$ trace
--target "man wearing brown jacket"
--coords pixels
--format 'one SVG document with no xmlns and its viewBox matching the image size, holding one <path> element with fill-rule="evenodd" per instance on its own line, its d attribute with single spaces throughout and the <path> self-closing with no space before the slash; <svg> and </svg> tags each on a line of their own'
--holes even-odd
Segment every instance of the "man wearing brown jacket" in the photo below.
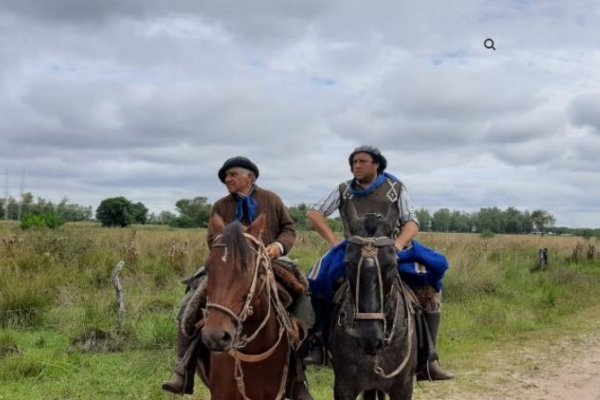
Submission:
<svg viewBox="0 0 600 400">
<path fill-rule="evenodd" d="M 266 227 L 262 238 L 266 246 L 267 253 L 272 261 L 289 253 L 294 243 L 296 236 L 294 223 L 280 198 L 275 193 L 258 187 L 255 182 L 259 175 L 258 167 L 246 157 L 239 156 L 228 159 L 218 171 L 218 176 L 221 182 L 225 184 L 229 194 L 216 202 L 211 211 L 211 217 L 216 214 L 227 224 L 237 220 L 247 227 L 263 212 L 266 216 Z M 182 330 L 180 322 L 178 329 L 178 346 L 177 350 L 179 362 L 175 372 L 174 378 L 170 381 L 163 383 L 162 388 L 169 392 L 179 394 L 193 394 L 195 366 L 194 358 L 189 354 L 197 354 L 201 350 L 189 351 L 191 340 Z M 312 400 L 302 368 L 296 368 L 296 374 L 289 395 L 294 400 Z M 209 248 L 216 237 L 209 225 L 207 239 Z M 200 341 L 196 341 L 199 347 L 203 345 Z M 181 311 L 178 320 L 182 316 Z M 302 364 L 296 362 L 297 366 Z"/>
</svg>

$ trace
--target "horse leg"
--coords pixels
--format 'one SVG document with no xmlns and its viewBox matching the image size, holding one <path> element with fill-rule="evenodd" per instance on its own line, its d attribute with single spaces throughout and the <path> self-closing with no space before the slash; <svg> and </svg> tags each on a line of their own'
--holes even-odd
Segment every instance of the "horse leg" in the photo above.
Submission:
<svg viewBox="0 0 600 400">
<path fill-rule="evenodd" d="M 385 393 L 382 391 L 374 389 L 363 392 L 362 399 L 365 400 L 385 400 Z"/>
<path fill-rule="evenodd" d="M 368 390 L 363 392 L 362 397 L 363 400 L 377 400 L 377 391 L 374 389 L 370 390 Z"/>
<path fill-rule="evenodd" d="M 212 353 L 211 358 L 211 366 L 209 374 L 209 378 L 210 400 L 243 400 L 239 392 L 238 387 L 234 378 L 235 373 L 234 368 L 234 364 L 229 355 L 225 353 Z"/>
<path fill-rule="evenodd" d="M 335 378 L 334 389 L 334 400 L 356 400 L 360 392 L 360 390 L 356 385 L 352 384 L 353 380 L 351 379 L 344 380 L 343 383 L 341 379 Z"/>
<path fill-rule="evenodd" d="M 413 382 L 412 375 L 404 377 L 399 377 L 399 382 L 395 383 L 390 392 L 389 391 L 390 400 L 412 400 L 413 392 Z"/>
</svg>

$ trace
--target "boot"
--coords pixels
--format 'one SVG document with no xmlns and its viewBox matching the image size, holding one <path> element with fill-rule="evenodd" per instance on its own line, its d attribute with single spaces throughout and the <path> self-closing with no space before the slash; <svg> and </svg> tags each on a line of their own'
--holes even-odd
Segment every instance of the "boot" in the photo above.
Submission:
<svg viewBox="0 0 600 400">
<path fill-rule="evenodd" d="M 297 380 L 293 382 L 290 392 L 290 400 L 314 400 L 308 389 L 306 381 Z"/>
<path fill-rule="evenodd" d="M 324 365 L 325 361 L 324 352 L 322 341 L 321 334 L 317 332 L 315 332 L 312 339 L 310 344 L 308 353 L 303 359 L 304 365 Z"/>
<path fill-rule="evenodd" d="M 308 389 L 308 382 L 305 373 L 305 368 L 302 362 L 302 357 L 301 355 L 302 351 L 294 351 L 291 356 L 290 364 L 290 373 L 288 376 L 292 379 L 292 383 L 289 389 L 289 398 L 292 400 L 314 400 Z"/>
<path fill-rule="evenodd" d="M 419 367 L 416 375 L 418 381 L 425 380 L 437 381 L 442 380 L 446 380 L 454 378 L 454 374 L 443 370 L 439 364 L 437 352 L 437 335 L 439 328 L 441 316 L 440 312 L 434 313 L 425 313 L 424 318 L 427 328 L 429 339 L 429 355 L 424 364 Z"/>
<path fill-rule="evenodd" d="M 165 382 L 161 385 L 161 388 L 166 391 L 171 393 L 180 395 L 187 394 L 193 394 L 194 388 L 194 371 L 184 370 L 183 374 L 175 370 L 175 377 L 169 381 Z"/>
<path fill-rule="evenodd" d="M 193 394 L 194 388 L 194 379 L 195 371 L 193 362 L 189 362 L 191 358 L 189 354 L 193 355 L 195 353 L 194 349 L 189 349 L 196 344 L 193 339 L 184 335 L 180 328 L 178 328 L 177 354 L 178 358 L 178 363 L 174 372 L 175 377 L 169 381 L 162 383 L 161 388 L 168 392 L 181 395 L 186 394 Z M 191 369 L 187 364 L 192 364 Z"/>
</svg>

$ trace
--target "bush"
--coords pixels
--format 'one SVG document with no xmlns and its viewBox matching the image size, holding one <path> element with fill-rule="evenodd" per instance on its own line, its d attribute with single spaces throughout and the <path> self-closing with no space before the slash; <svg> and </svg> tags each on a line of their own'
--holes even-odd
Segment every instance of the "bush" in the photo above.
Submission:
<svg viewBox="0 0 600 400">
<path fill-rule="evenodd" d="M 20 353 L 20 350 L 16 342 L 13 337 L 7 334 L 3 334 L 0 338 L 0 359 L 8 355 Z"/>
<path fill-rule="evenodd" d="M 494 232 L 488 229 L 487 229 L 482 232 L 481 231 L 480 237 L 483 238 L 491 238 L 495 236 Z"/>
<path fill-rule="evenodd" d="M 64 222 L 61 217 L 54 213 L 46 213 L 37 215 L 33 214 L 27 215 L 22 218 L 21 224 L 21 228 L 25 230 L 33 228 L 47 228 L 54 229 L 62 226 Z"/>
</svg>

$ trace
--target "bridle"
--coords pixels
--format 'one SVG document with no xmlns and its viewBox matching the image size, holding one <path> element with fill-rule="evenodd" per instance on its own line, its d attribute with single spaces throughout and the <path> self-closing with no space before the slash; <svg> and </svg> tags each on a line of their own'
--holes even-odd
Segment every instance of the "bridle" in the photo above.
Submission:
<svg viewBox="0 0 600 400">
<path fill-rule="evenodd" d="M 398 316 L 397 308 L 400 306 L 400 296 L 396 294 L 395 299 L 394 317 L 391 328 L 387 335 L 387 319 L 385 315 L 385 311 L 383 281 L 383 277 L 378 257 L 379 250 L 384 247 L 390 246 L 394 246 L 395 242 L 389 237 L 384 236 L 378 237 L 363 237 L 355 235 L 347 239 L 351 243 L 361 247 L 361 255 L 357 267 L 357 279 L 355 287 L 354 306 L 354 320 L 377 320 L 383 322 L 384 344 L 386 345 L 390 344 L 395 334 Z M 378 312 L 366 313 L 360 312 L 359 306 L 360 302 L 360 280 L 362 267 L 364 262 L 368 258 L 373 259 L 375 264 L 378 282 L 378 288 L 380 303 L 380 309 Z M 408 330 L 408 347 L 406 355 L 398 367 L 387 375 L 379 363 L 379 355 L 375 360 L 374 372 L 378 375 L 386 379 L 391 378 L 399 374 L 407 364 L 411 356 L 413 329 L 414 331 L 413 320 L 410 316 L 411 311 L 407 297 L 405 288 L 400 288 L 404 301 Z"/>
<path fill-rule="evenodd" d="M 243 324 L 253 313 L 253 308 L 252 303 L 255 297 L 259 295 L 267 285 L 269 272 L 271 272 L 270 260 L 266 254 L 264 244 L 257 238 L 247 233 L 243 233 L 244 237 L 252 242 L 257 247 L 250 247 L 256 254 L 255 266 L 253 272 L 251 285 L 240 312 L 236 314 L 232 309 L 223 305 L 212 302 L 208 299 L 205 307 L 204 318 L 206 319 L 211 309 L 221 312 L 229 316 L 233 321 L 236 327 L 236 331 L 232 346 L 237 350 L 244 348 L 249 343 L 255 339 L 258 334 L 266 325 L 271 313 L 271 290 L 267 291 L 268 306 L 268 310 L 265 317 L 261 322 L 259 326 L 253 334 L 249 337 L 241 335 Z M 221 260 L 226 261 L 228 248 L 225 244 L 220 242 L 218 236 L 216 241 L 212 247 L 223 247 L 225 250 L 225 254 Z M 259 280 L 258 278 L 262 269 L 266 273 L 267 279 L 263 279 L 260 286 L 258 286 Z"/>
<path fill-rule="evenodd" d="M 272 355 L 280 344 L 286 331 L 288 332 L 288 342 L 293 328 L 293 323 L 279 298 L 275 279 L 270 260 L 263 242 L 259 238 L 244 232 L 243 236 L 254 245 L 249 247 L 256 255 L 251 285 L 240 313 L 236 313 L 230 308 L 220 304 L 212 302 L 207 298 L 203 316 L 206 321 L 211 310 L 223 313 L 229 316 L 236 326 L 234 337 L 232 341 L 232 347 L 226 352 L 235 360 L 235 369 L 234 376 L 240 393 L 245 400 L 249 400 L 245 393 L 245 388 L 241 362 L 253 363 L 265 360 Z M 267 350 L 259 354 L 248 354 L 240 351 L 257 338 L 268 322 L 274 307 L 279 328 L 277 341 Z M 254 313 L 252 302 L 266 288 L 268 308 L 265 316 L 257 328 L 250 336 L 242 335 L 244 321 Z M 287 361 L 283 370 L 279 393 L 276 399 L 282 398 L 285 388 L 288 366 Z M 222 247 L 226 250 L 221 260 L 226 262 L 228 247 L 217 238 L 212 247 Z M 264 271 L 264 276 L 259 287 L 260 270 Z M 289 359 L 290 348 L 288 344 L 286 360 Z"/>
<path fill-rule="evenodd" d="M 355 288 L 355 310 L 354 319 L 359 320 L 379 320 L 383 321 L 385 333 L 386 327 L 386 321 L 384 309 L 384 304 L 383 281 L 381 268 L 378 257 L 378 253 L 380 248 L 394 245 L 394 241 L 390 238 L 385 236 L 372 238 L 361 237 L 356 235 L 349 238 L 349 242 L 356 245 L 360 246 L 361 250 L 361 255 L 357 267 L 357 280 Z M 364 262 L 367 258 L 373 259 L 375 264 L 378 281 L 378 288 L 380 303 L 380 308 L 379 312 L 365 313 L 359 311 L 360 297 L 360 283 L 362 267 Z"/>
</svg>

